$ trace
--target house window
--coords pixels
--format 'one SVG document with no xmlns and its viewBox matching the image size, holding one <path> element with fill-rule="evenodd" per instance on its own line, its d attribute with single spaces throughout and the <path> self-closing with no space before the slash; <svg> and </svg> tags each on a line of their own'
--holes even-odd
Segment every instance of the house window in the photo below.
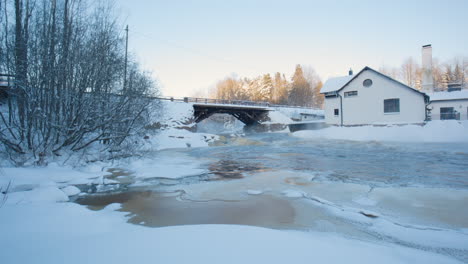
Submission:
<svg viewBox="0 0 468 264">
<path fill-rule="evenodd" d="M 358 91 L 348 91 L 350 92 L 345 92 L 344 95 L 345 97 L 349 97 L 356 96 L 358 95 Z"/>
<path fill-rule="evenodd" d="M 363 81 L 363 85 L 364 87 L 368 87 L 372 86 L 373 83 L 371 79 L 367 79 Z"/>
<path fill-rule="evenodd" d="M 443 120 L 452 120 L 459 119 L 459 115 L 458 115 L 457 111 L 454 110 L 454 107 L 441 107 L 440 110 L 440 119 Z"/>
<path fill-rule="evenodd" d="M 385 99 L 384 102 L 384 113 L 399 113 L 400 111 L 400 103 L 399 98 L 396 98 L 392 99 Z"/>
<path fill-rule="evenodd" d="M 337 116 L 339 115 L 339 109 L 334 109 L 334 115 Z"/>
</svg>

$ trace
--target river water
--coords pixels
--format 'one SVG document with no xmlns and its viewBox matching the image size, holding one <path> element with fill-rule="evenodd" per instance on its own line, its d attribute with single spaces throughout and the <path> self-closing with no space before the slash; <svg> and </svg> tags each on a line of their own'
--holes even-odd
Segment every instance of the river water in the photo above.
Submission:
<svg viewBox="0 0 468 264">
<path fill-rule="evenodd" d="M 113 191 L 84 196 L 76 201 L 94 210 L 99 210 L 112 203 L 121 203 L 121 211 L 128 213 L 128 223 L 154 227 L 195 224 L 230 224 L 251 225 L 278 229 L 309 230 L 338 233 L 348 237 L 371 241 L 384 241 L 452 256 L 464 261 L 468 261 L 468 250 L 463 246 L 459 246 L 456 241 L 468 241 L 468 148 L 468 144 L 362 142 L 296 138 L 287 133 L 261 133 L 238 137 L 227 136 L 215 146 L 204 148 L 173 149 L 157 152 L 155 156 L 181 156 L 200 161 L 199 167 L 205 172 L 178 179 L 155 178 L 143 185 L 134 183 L 138 176 L 122 169 L 109 168 L 110 177 L 119 179 L 125 187 Z M 437 237 L 448 237 L 447 241 L 438 241 Z M 428 243 L 428 237 L 432 237 L 434 242 Z M 421 230 L 430 230 L 421 235 Z"/>
</svg>

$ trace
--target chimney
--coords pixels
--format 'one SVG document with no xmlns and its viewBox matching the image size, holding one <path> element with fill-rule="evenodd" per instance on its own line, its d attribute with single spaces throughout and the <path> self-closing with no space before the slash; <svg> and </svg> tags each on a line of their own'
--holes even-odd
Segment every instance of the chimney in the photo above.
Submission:
<svg viewBox="0 0 468 264">
<path fill-rule="evenodd" d="M 422 46 L 422 91 L 425 92 L 433 92 L 434 90 L 434 84 L 432 70 L 432 48 L 431 44 L 426 45 Z"/>
<path fill-rule="evenodd" d="M 353 75 L 353 71 L 350 67 L 349 74 L 349 76 Z"/>
</svg>

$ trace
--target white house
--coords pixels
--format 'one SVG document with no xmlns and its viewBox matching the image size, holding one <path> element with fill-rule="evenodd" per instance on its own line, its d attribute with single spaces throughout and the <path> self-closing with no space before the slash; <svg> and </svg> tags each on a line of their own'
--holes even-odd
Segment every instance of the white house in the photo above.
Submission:
<svg viewBox="0 0 468 264">
<path fill-rule="evenodd" d="M 468 120 L 468 90 L 463 90 L 450 92 L 446 91 L 442 92 L 427 93 L 430 97 L 430 103 L 429 108 L 431 111 L 431 120 L 448 120 L 452 119 L 457 120 Z"/>
<path fill-rule="evenodd" d="M 434 85 L 434 80 L 432 70 L 432 45 L 426 45 L 422 47 L 422 64 L 423 72 L 422 85 L 423 91 L 427 93 L 430 97 L 430 104 L 428 108 L 430 109 L 430 116 L 431 120 L 448 120 L 452 119 L 457 120 L 468 120 L 468 90 L 464 88 L 462 83 L 452 83 L 448 84 L 447 91 L 440 91 L 442 88 L 436 88 Z M 440 92 L 433 92 L 436 90 Z"/>
<path fill-rule="evenodd" d="M 397 123 L 401 124 L 420 123 L 424 122 L 427 118 L 426 107 L 429 102 L 429 98 L 426 94 L 412 88 L 394 79 L 368 67 L 366 67 L 358 73 L 353 75 L 351 70 L 348 76 L 332 78 L 326 81 L 320 92 L 325 95 L 325 120 L 326 124 L 351 126 L 356 125 L 379 124 L 393 124 Z"/>
</svg>

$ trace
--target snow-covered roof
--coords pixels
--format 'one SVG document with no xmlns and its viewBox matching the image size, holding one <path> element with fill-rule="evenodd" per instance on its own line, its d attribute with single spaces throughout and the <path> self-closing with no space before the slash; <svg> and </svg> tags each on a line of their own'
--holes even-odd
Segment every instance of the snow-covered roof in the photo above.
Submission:
<svg viewBox="0 0 468 264">
<path fill-rule="evenodd" d="M 336 91 L 340 89 L 354 77 L 354 75 L 347 75 L 349 76 L 344 76 L 331 78 L 326 81 L 322 87 L 320 93 L 325 93 L 332 92 Z"/>
<path fill-rule="evenodd" d="M 427 94 L 430 98 L 430 101 L 435 101 L 450 100 L 454 100 L 467 99 L 468 101 L 468 90 L 464 89 L 466 90 L 459 91 L 447 92 L 448 91 L 440 92 L 429 93 Z"/>
<path fill-rule="evenodd" d="M 356 78 L 362 73 L 365 71 L 371 71 L 389 80 L 399 84 L 406 88 L 407 88 L 424 96 L 426 97 L 428 96 L 424 93 L 419 91 L 390 77 L 375 70 L 367 66 L 366 66 L 358 73 L 354 75 L 345 76 L 341 77 L 337 77 L 328 79 L 323 86 L 320 92 L 322 93 L 326 93 L 338 91 L 344 88 L 349 82 L 355 78 Z"/>
</svg>

